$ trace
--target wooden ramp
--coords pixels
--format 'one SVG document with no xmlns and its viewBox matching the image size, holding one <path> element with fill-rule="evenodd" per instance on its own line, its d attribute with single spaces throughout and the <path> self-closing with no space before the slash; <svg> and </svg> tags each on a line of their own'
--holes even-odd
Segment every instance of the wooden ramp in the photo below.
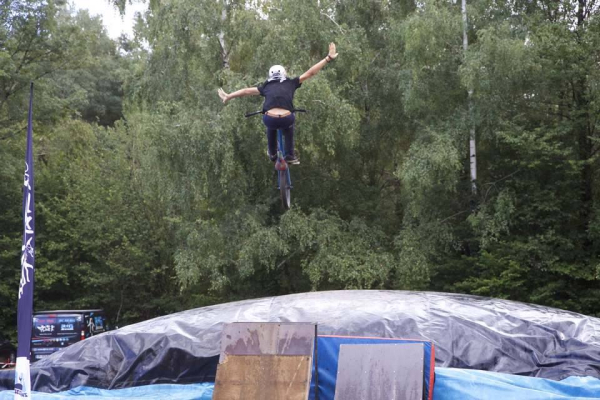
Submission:
<svg viewBox="0 0 600 400">
<path fill-rule="evenodd" d="M 235 323 L 226 325 L 222 335 L 220 361 L 217 371 L 213 400 L 307 400 L 309 390 L 316 329 L 316 324 L 292 323 Z"/>
</svg>

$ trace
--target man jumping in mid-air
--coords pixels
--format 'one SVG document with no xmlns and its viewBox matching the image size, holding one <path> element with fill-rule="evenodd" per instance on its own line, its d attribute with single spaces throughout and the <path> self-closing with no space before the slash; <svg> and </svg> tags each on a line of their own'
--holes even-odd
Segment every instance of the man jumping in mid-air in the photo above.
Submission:
<svg viewBox="0 0 600 400">
<path fill-rule="evenodd" d="M 294 151 L 294 125 L 295 119 L 293 101 L 295 90 L 299 88 L 304 81 L 315 75 L 329 62 L 335 59 L 338 55 L 335 44 L 330 43 L 328 56 L 317 63 L 299 77 L 288 79 L 285 68 L 279 64 L 270 68 L 267 81 L 257 87 L 252 87 L 239 90 L 229 94 L 219 88 L 218 93 L 224 104 L 232 98 L 254 95 L 260 95 L 265 97 L 263 108 L 263 122 L 266 127 L 268 146 L 268 153 L 271 160 L 276 162 L 277 154 L 277 130 L 281 129 L 285 138 L 285 145 L 286 161 L 291 164 L 299 164 L 299 160 Z"/>
</svg>

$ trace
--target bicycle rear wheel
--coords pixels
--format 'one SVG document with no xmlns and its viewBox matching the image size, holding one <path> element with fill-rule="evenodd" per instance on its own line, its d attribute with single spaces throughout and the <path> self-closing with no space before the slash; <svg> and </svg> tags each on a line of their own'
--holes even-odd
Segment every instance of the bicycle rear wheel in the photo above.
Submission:
<svg viewBox="0 0 600 400">
<path fill-rule="evenodd" d="M 288 169 L 279 171 L 279 182 L 281 198 L 282 204 L 285 209 L 290 209 L 291 205 L 291 190 L 288 180 Z"/>
</svg>

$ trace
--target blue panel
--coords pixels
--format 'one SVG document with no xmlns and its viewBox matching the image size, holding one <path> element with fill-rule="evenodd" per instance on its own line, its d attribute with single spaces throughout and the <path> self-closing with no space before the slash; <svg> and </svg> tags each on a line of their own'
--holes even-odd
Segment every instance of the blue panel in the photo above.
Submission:
<svg viewBox="0 0 600 400">
<path fill-rule="evenodd" d="M 600 380 L 592 377 L 579 377 L 571 376 L 561 381 L 475 370 L 443 368 L 436 368 L 436 375 L 434 400 L 473 400 L 488 399 L 519 400 L 581 400 L 600 399 Z"/>
<path fill-rule="evenodd" d="M 422 343 L 424 348 L 424 399 L 431 399 L 429 391 L 432 369 L 431 361 L 433 352 L 433 346 L 431 342 L 414 340 L 370 338 L 345 337 L 329 336 L 318 336 L 317 347 L 317 357 L 319 368 L 318 382 L 319 386 L 319 396 L 318 400 L 334 400 L 336 380 L 337 376 L 339 352 L 341 344 L 387 344 L 410 343 Z M 311 388 L 309 396 L 309 400 L 315 400 L 315 372 L 313 367 L 313 375 L 311 381 Z"/>
<path fill-rule="evenodd" d="M 474 370 L 442 368 L 436 368 L 435 389 L 433 400 L 476 400 L 487 399 L 522 400 L 600 400 L 600 380 L 592 377 L 577 377 L 573 376 L 560 381 Z M 51 394 L 39 392 L 34 392 L 32 397 L 36 400 L 70 400 L 74 397 L 108 398 L 114 400 L 134 400 L 138 399 L 151 400 L 161 400 L 166 398 L 182 400 L 211 400 L 213 391 L 213 383 L 185 385 L 154 385 L 114 390 L 103 390 L 86 387 L 80 387 L 64 392 Z M 0 391 L 0 400 L 14 400 L 14 391 Z M 320 397 L 320 400 L 333 399 L 333 391 L 330 397 Z"/>
<path fill-rule="evenodd" d="M 88 387 L 79 387 L 66 391 L 58 393 L 54 393 L 32 392 L 32 398 L 36 400 L 71 400 L 75 397 L 86 398 L 104 398 L 114 400 L 162 400 L 166 399 L 189 400 L 211 400 L 214 386 L 212 383 L 202 383 L 200 384 L 181 385 L 171 384 L 161 384 L 111 390 L 107 390 Z M 0 391 L 0 400 L 14 400 L 14 391 Z"/>
</svg>

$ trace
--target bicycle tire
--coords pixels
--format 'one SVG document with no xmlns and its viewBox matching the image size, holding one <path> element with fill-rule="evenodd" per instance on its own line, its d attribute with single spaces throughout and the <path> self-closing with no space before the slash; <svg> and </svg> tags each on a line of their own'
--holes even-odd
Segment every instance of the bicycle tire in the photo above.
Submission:
<svg viewBox="0 0 600 400">
<path fill-rule="evenodd" d="M 291 190 L 290 186 L 288 182 L 288 169 L 279 171 L 279 182 L 282 205 L 284 209 L 289 210 L 291 206 Z"/>
</svg>

